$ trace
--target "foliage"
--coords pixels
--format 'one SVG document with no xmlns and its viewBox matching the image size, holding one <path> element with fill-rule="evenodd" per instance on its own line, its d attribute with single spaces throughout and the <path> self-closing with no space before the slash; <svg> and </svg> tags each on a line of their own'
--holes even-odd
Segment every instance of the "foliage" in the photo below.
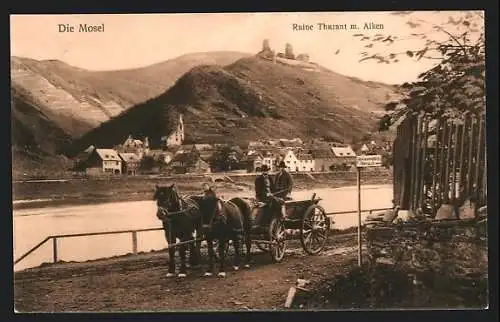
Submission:
<svg viewBox="0 0 500 322">
<path fill-rule="evenodd" d="M 400 101 L 391 102 L 386 105 L 387 114 L 380 119 L 379 130 L 384 130 L 410 113 L 422 113 L 433 118 L 444 117 L 458 118 L 466 112 L 482 115 L 485 111 L 485 59 L 484 18 L 482 14 L 477 12 L 463 12 L 458 18 L 448 17 L 448 21 L 441 24 L 430 23 L 421 19 L 409 19 L 406 24 L 413 28 L 418 28 L 425 31 L 418 33 L 413 33 L 403 39 L 394 35 L 376 34 L 372 36 L 361 34 L 354 34 L 360 41 L 369 42 L 365 47 L 366 51 L 362 52 L 360 62 L 374 60 L 380 63 L 390 64 L 399 62 L 405 57 L 413 61 L 426 60 L 436 60 L 436 65 L 420 75 L 417 81 L 403 84 L 400 89 L 406 96 Z M 423 43 L 421 48 L 408 48 L 400 52 L 394 52 L 387 54 L 382 54 L 377 50 L 384 46 L 392 46 L 397 43 L 401 43 L 407 40 L 419 40 Z"/>
<path fill-rule="evenodd" d="M 156 164 L 154 157 L 150 156 L 145 156 L 141 159 L 139 167 L 142 170 L 150 170 L 154 168 Z"/>
<path fill-rule="evenodd" d="M 240 166 L 239 161 L 241 157 L 241 152 L 235 150 L 229 146 L 225 146 L 216 150 L 212 158 L 211 162 L 211 167 L 217 170 L 222 171 L 227 171 L 239 169 Z"/>
</svg>

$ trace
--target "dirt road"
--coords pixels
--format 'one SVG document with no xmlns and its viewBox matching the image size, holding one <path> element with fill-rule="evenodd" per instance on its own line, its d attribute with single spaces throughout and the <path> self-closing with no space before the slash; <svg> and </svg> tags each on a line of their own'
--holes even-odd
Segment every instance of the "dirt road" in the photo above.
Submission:
<svg viewBox="0 0 500 322">
<path fill-rule="evenodd" d="M 352 235 L 340 235 L 330 239 L 327 247 L 321 255 L 308 256 L 300 249 L 298 241 L 290 241 L 289 249 L 282 263 L 271 263 L 269 255 L 254 249 L 254 263 L 250 269 L 229 272 L 225 278 L 209 277 L 202 277 L 202 268 L 191 271 L 186 279 L 166 278 L 167 269 L 166 264 L 167 256 L 165 252 L 148 253 L 140 255 L 81 263 L 70 263 L 53 265 L 26 270 L 15 274 L 14 288 L 15 306 L 16 310 L 23 312 L 110 311 L 235 310 L 283 310 L 288 289 L 300 278 L 311 280 L 309 287 L 313 288 L 335 275 L 347 273 L 356 263 L 356 237 Z"/>
</svg>

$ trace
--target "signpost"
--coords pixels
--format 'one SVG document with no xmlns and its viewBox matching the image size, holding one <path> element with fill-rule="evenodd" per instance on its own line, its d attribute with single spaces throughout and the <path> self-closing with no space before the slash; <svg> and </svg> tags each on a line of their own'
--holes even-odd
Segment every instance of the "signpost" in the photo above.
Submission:
<svg viewBox="0 0 500 322">
<path fill-rule="evenodd" d="M 362 267 L 362 251 L 361 230 L 361 168 L 368 167 L 378 167 L 382 166 L 382 155 L 361 155 L 356 157 L 357 180 L 358 200 L 358 265 Z"/>
</svg>

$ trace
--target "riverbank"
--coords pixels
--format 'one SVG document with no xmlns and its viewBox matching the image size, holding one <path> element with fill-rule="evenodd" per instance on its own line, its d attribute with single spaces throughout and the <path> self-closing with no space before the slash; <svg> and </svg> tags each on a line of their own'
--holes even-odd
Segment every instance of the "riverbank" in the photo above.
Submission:
<svg viewBox="0 0 500 322">
<path fill-rule="evenodd" d="M 90 204 L 123 201 L 134 201 L 151 200 L 156 185 L 165 185 L 175 183 L 181 192 L 187 194 L 200 194 L 202 183 L 207 182 L 214 186 L 219 194 L 236 193 L 240 192 L 244 195 L 253 193 L 255 175 L 221 174 L 214 174 L 204 176 L 193 176 L 189 175 L 170 177 L 152 177 L 148 176 L 118 177 L 102 179 L 84 179 L 13 182 L 13 210 L 20 209 L 54 206 Z M 319 188 L 336 188 L 356 184 L 356 172 L 335 172 L 329 173 L 305 174 L 307 173 L 293 174 L 295 191 Z M 387 171 L 372 171 L 362 177 L 362 184 L 388 184 L 392 182 L 392 175 Z"/>
</svg>

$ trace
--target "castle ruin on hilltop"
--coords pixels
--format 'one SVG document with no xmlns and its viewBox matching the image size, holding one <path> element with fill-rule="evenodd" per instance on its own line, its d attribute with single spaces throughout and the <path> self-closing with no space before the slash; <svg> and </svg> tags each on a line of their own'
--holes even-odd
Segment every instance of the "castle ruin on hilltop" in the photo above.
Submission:
<svg viewBox="0 0 500 322">
<path fill-rule="evenodd" d="M 269 39 L 264 39 L 262 45 L 262 50 L 256 55 L 259 57 L 265 59 L 270 60 L 276 63 L 276 58 L 282 58 L 291 60 L 295 60 L 305 62 L 309 62 L 309 56 L 307 53 L 303 53 L 296 56 L 293 51 L 293 46 L 289 43 L 285 44 L 285 53 L 280 52 L 276 54 L 276 53 L 270 46 Z"/>
</svg>

